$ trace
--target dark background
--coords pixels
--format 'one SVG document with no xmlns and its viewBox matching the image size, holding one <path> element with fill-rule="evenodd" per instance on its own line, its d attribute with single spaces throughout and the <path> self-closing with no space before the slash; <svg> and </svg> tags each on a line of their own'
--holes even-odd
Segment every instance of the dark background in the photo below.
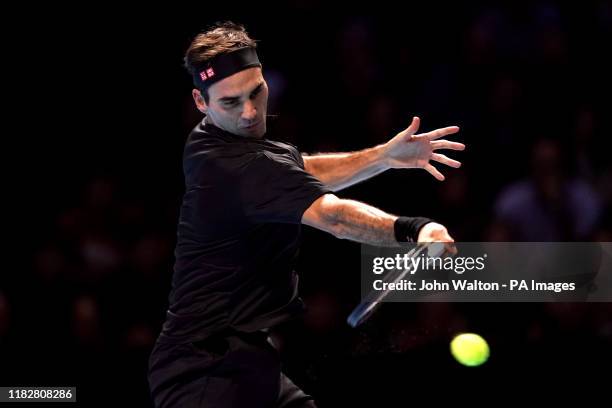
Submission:
<svg viewBox="0 0 612 408">
<path fill-rule="evenodd" d="M 204 4 L 183 7 L 149 6 L 131 10 L 97 4 L 73 8 L 41 6 L 5 15 L 18 23 L 5 37 L 7 52 L 5 84 L 10 102 L 5 119 L 8 202 L 17 208 L 5 211 L 7 222 L 18 227 L 7 235 L 6 269 L 0 276 L 0 385 L 77 385 L 80 406 L 115 405 L 119 394 L 134 406 L 151 406 L 146 381 L 147 358 L 163 320 L 171 278 L 176 224 L 183 188 L 181 153 L 188 131 L 202 118 L 192 104 L 190 79 L 181 66 L 183 53 L 194 35 L 217 20 L 241 21 L 259 42 L 259 52 L 271 91 L 269 112 L 277 135 L 306 152 L 351 151 L 385 142 L 420 115 L 423 131 L 454 124 L 461 126 L 461 133 L 451 139 L 468 144 L 466 152 L 448 154 L 464 163 L 460 170 L 439 167 L 448 179 L 441 184 L 422 170 L 391 171 L 337 195 L 364 201 L 394 214 L 430 216 L 445 225 L 457 241 L 612 241 L 612 163 L 608 160 L 612 23 L 611 1 L 562 3 L 544 2 L 447 5 L 440 2 L 408 3 L 401 7 L 383 2 L 341 7 L 314 1 L 287 1 L 281 6 L 231 4 L 226 10 Z M 325 406 L 356 404 L 379 406 L 404 405 L 427 386 L 444 391 L 426 395 L 433 402 L 450 397 L 466 401 L 481 392 L 503 387 L 511 372 L 516 389 L 536 388 L 588 396 L 603 389 L 593 386 L 612 362 L 612 307 L 608 304 L 389 304 L 361 330 L 349 329 L 344 319 L 359 300 L 359 246 L 306 227 L 300 259 L 301 291 L 310 309 L 304 319 L 286 324 L 278 332 L 288 375 Z M 493 352 L 488 363 L 474 370 L 459 366 L 448 353 L 449 340 L 459 331 L 475 331 L 487 338 Z"/>
</svg>

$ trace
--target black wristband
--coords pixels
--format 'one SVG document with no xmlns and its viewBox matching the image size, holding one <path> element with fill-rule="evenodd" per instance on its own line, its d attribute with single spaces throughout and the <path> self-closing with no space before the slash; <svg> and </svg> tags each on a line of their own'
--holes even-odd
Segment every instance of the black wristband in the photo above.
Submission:
<svg viewBox="0 0 612 408">
<path fill-rule="evenodd" d="M 394 229 L 395 239 L 399 242 L 416 242 L 421 228 L 426 224 L 434 221 L 428 218 L 422 217 L 398 217 L 394 224 Z"/>
</svg>

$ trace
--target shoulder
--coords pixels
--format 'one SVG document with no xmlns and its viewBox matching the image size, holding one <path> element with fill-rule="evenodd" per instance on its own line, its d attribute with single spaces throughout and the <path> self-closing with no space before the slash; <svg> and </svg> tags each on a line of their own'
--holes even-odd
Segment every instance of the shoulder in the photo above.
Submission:
<svg viewBox="0 0 612 408">
<path fill-rule="evenodd" d="M 268 158 L 272 160 L 277 160 L 284 163 L 296 165 L 303 169 L 304 165 L 303 159 L 296 146 L 290 143 L 277 141 L 268 140 L 268 142 L 272 148 L 267 150 Z"/>
</svg>

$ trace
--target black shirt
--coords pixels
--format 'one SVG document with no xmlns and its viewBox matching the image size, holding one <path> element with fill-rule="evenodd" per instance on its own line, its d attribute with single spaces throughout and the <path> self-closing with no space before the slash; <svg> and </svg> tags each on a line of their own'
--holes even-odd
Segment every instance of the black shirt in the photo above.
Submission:
<svg viewBox="0 0 612 408">
<path fill-rule="evenodd" d="M 303 212 L 319 197 L 331 191 L 318 180 L 304 171 L 304 161 L 295 146 L 271 140 L 247 138 L 229 133 L 203 121 L 191 132 L 186 143 L 183 161 L 186 187 L 179 219 L 175 254 L 176 258 L 166 321 L 162 331 L 161 340 L 187 342 L 201 339 L 211 334 L 228 328 L 248 332 L 270 327 L 294 316 L 303 310 L 303 304 L 297 293 L 298 278 L 293 269 L 298 250 Z"/>
</svg>

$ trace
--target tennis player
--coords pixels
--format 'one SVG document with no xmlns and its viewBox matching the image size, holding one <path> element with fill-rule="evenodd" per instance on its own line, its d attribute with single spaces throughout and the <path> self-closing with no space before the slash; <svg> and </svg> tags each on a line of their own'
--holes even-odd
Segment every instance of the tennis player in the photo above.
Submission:
<svg viewBox="0 0 612 408">
<path fill-rule="evenodd" d="M 299 315 L 304 305 L 298 295 L 298 280 L 294 268 L 302 223 L 319 229 L 342 239 L 382 246 L 409 241 L 453 241 L 445 227 L 427 218 L 391 215 L 364 203 L 336 197 L 335 192 L 393 168 L 422 168 L 441 181 L 445 178 L 431 163 L 436 162 L 457 168 L 461 163 L 437 152 L 442 149 L 463 150 L 465 145 L 440 138 L 459 132 L 456 125 L 417 135 L 419 118 L 414 118 L 410 126 L 382 145 L 351 153 L 303 155 L 291 144 L 266 139 L 268 89 L 254 42 L 241 25 L 222 23 L 196 36 L 186 52 L 185 64 L 195 83 L 192 92 L 194 103 L 206 117 L 192 130 L 185 145 L 183 162 L 186 188 L 178 224 L 176 259 L 166 320 L 150 358 L 148 379 L 156 407 L 315 407 L 314 401 L 282 373 L 278 352 L 269 340 L 269 330 L 280 323 Z"/>
</svg>

